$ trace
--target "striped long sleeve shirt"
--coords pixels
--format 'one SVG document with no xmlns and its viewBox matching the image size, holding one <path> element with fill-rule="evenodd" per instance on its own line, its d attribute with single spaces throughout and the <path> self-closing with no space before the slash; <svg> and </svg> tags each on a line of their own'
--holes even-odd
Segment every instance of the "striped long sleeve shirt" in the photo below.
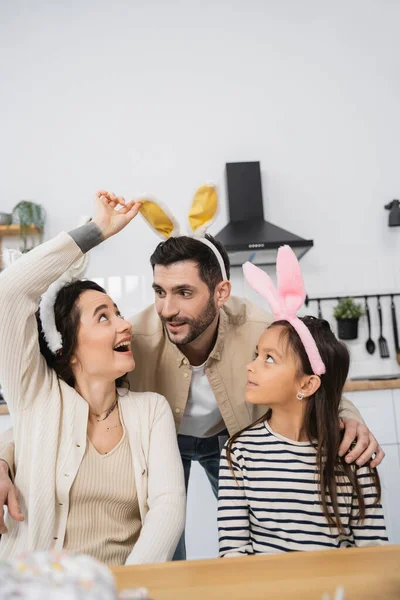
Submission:
<svg viewBox="0 0 400 600">
<path fill-rule="evenodd" d="M 345 527 L 345 534 L 341 534 L 336 528 L 330 528 L 324 515 L 320 499 L 316 463 L 316 451 L 313 445 L 307 442 L 296 442 L 274 433 L 266 422 L 250 427 L 236 439 L 232 448 L 232 460 L 236 481 L 227 462 L 225 447 L 221 456 L 218 510 L 219 546 L 220 556 L 322 549 L 383 544 L 387 541 L 383 511 L 380 504 L 374 505 L 376 491 L 372 484 L 369 467 L 360 467 L 357 474 L 364 496 L 366 509 L 365 520 L 359 524 L 357 498 L 350 486 L 338 488 L 338 500 L 342 522 Z"/>
</svg>

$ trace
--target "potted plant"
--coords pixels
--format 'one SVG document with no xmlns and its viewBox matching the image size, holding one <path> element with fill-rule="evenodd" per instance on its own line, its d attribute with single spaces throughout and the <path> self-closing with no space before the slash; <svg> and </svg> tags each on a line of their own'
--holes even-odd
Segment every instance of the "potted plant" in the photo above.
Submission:
<svg viewBox="0 0 400 600">
<path fill-rule="evenodd" d="M 334 316 L 337 320 L 338 324 L 338 338 L 344 340 L 352 340 L 358 338 L 358 324 L 359 318 L 365 313 L 360 303 L 356 303 L 353 298 L 348 297 L 340 300 L 334 311 Z"/>
<path fill-rule="evenodd" d="M 32 249 L 35 244 L 33 241 L 30 247 L 28 247 L 28 241 L 29 229 L 31 225 L 34 225 L 37 229 L 39 233 L 40 243 L 42 242 L 45 222 L 45 212 L 42 206 L 33 202 L 24 200 L 19 202 L 13 209 L 12 214 L 12 223 L 20 225 L 20 236 L 22 243 L 21 251 L 25 253 Z"/>
</svg>

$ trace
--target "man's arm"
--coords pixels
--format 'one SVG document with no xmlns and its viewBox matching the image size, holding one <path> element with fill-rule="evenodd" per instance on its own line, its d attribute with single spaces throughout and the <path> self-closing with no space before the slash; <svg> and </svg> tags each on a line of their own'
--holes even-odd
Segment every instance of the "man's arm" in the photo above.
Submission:
<svg viewBox="0 0 400 600">
<path fill-rule="evenodd" d="M 345 459 L 347 463 L 351 463 L 355 462 L 360 466 L 364 465 L 373 458 L 370 466 L 373 468 L 379 465 L 385 456 L 384 452 L 371 432 L 365 424 L 358 410 L 352 402 L 343 397 L 342 398 L 339 415 L 343 424 L 344 433 L 342 442 L 339 449 L 339 455 L 343 456 L 348 453 Z M 354 447 L 348 452 L 353 442 L 356 442 Z"/>
<path fill-rule="evenodd" d="M 340 403 L 339 414 L 341 419 L 354 419 L 360 423 L 365 425 L 365 423 L 359 411 L 352 402 L 343 396 Z"/>
</svg>

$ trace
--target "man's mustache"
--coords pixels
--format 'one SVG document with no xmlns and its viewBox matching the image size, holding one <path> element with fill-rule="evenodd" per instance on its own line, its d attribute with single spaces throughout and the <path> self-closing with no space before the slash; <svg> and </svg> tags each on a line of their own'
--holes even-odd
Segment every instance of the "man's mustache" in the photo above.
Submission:
<svg viewBox="0 0 400 600">
<path fill-rule="evenodd" d="M 161 321 L 164 323 L 168 323 L 181 324 L 186 323 L 189 321 L 186 319 L 170 318 L 166 318 L 161 316 Z"/>
</svg>

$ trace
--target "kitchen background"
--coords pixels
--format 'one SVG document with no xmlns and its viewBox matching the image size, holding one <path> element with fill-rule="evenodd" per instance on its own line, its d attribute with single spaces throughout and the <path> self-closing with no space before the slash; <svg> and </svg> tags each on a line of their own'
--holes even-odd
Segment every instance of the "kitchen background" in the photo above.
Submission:
<svg viewBox="0 0 400 600">
<path fill-rule="evenodd" d="M 310 297 L 392 292 L 400 290 L 400 228 L 388 228 L 388 213 L 382 206 L 400 194 L 399 158 L 400 120 L 400 40 L 398 35 L 400 5 L 397 1 L 354 0 L 338 1 L 298 0 L 160 1 L 134 2 L 90 0 L 68 2 L 14 0 L 0 4 L 0 34 L 2 41 L 0 92 L 0 160 L 2 167 L 0 211 L 9 212 L 21 198 L 37 201 L 47 209 L 46 238 L 75 226 L 79 215 L 91 213 L 93 192 L 102 187 L 129 197 L 148 192 L 160 198 L 183 221 L 196 187 L 205 181 L 214 181 L 219 186 L 221 211 L 211 231 L 216 234 L 228 221 L 224 168 L 226 162 L 261 161 L 265 219 L 310 240 L 316 244 L 300 262 Z M 88 275 L 103 282 L 127 316 L 152 303 L 151 276 L 148 259 L 158 240 L 139 217 L 128 229 L 93 252 Z M 351 376 L 400 374 L 395 356 L 388 298 L 382 300 L 385 336 L 389 343 L 390 358 L 382 360 L 377 349 L 371 357 L 364 348 L 367 337 L 365 317 L 360 320 L 359 339 L 349 343 L 352 356 Z M 198 532 L 193 516 L 195 509 L 215 512 L 215 503 L 200 471 L 195 470 L 189 500 L 190 556 L 212 555 L 216 548 L 214 523 Z M 233 292 L 261 302 L 245 285 L 239 268 L 232 271 Z M 373 338 L 379 337 L 376 299 L 370 301 Z M 324 317 L 332 319 L 333 302 L 321 304 Z M 17 238 L 3 242 L 18 247 Z M 306 312 L 317 314 L 313 303 Z M 400 318 L 400 298 L 395 299 Z"/>
</svg>

